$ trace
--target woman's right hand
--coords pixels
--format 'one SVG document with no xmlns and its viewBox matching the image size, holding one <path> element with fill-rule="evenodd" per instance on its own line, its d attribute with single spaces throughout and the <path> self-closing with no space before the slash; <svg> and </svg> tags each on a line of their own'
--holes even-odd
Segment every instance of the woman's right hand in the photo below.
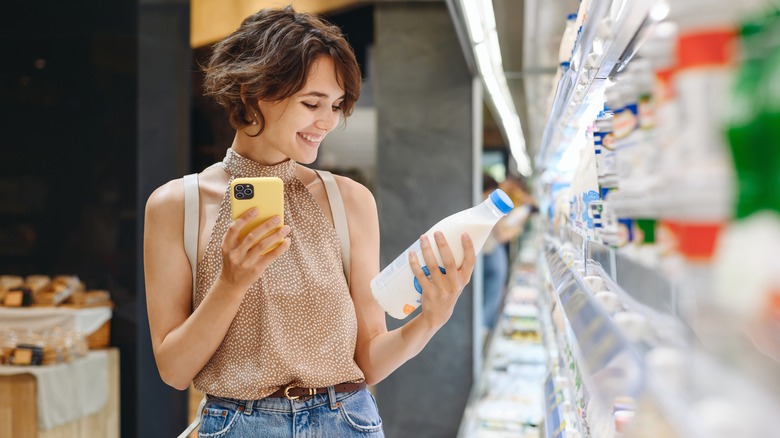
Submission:
<svg viewBox="0 0 780 438">
<path fill-rule="evenodd" d="M 220 277 L 223 282 L 233 285 L 239 290 L 246 291 L 262 274 L 270 264 L 289 249 L 290 243 L 290 238 L 286 237 L 290 231 L 290 227 L 286 225 L 262 239 L 259 238 L 280 225 L 282 219 L 277 215 L 262 223 L 245 236 L 243 240 L 239 243 L 239 234 L 243 227 L 255 217 L 258 213 L 256 208 L 252 208 L 240 216 L 231 223 L 224 237 L 221 248 L 223 261 Z M 280 241 L 282 242 L 271 251 L 265 252 Z M 254 242 L 258 242 L 253 247 Z"/>
</svg>

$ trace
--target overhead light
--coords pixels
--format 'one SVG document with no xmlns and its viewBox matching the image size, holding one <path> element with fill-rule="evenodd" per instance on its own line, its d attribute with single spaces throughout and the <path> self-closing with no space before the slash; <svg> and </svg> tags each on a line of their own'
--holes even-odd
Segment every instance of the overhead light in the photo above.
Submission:
<svg viewBox="0 0 780 438">
<path fill-rule="evenodd" d="M 479 5 L 480 0 L 461 0 L 461 3 L 464 13 L 472 43 L 475 44 L 482 42 L 485 33 L 483 28 L 482 23 Z"/>
<path fill-rule="evenodd" d="M 521 123 L 511 99 L 505 76 L 501 64 L 496 65 L 490 55 L 491 49 L 485 42 L 475 46 L 475 56 L 479 71 L 490 101 L 496 113 L 496 117 L 506 136 L 510 151 L 518 166 L 517 170 L 524 176 L 530 176 L 532 171 L 530 159 L 527 154 Z"/>
<path fill-rule="evenodd" d="M 495 15 L 492 4 L 492 0 L 479 0 L 480 5 L 482 9 L 482 16 L 485 26 L 488 32 L 495 31 L 496 27 Z"/>
<path fill-rule="evenodd" d="M 531 163 L 527 153 L 520 120 L 513 103 L 504 72 L 494 13 L 491 0 L 460 0 L 461 6 L 471 42 L 471 46 L 481 78 L 500 125 L 509 145 L 510 152 L 517 163 L 519 172 L 527 177 L 531 175 Z"/>
<path fill-rule="evenodd" d="M 670 7 L 667 1 L 660 1 L 654 5 L 651 9 L 649 14 L 650 18 L 654 21 L 659 22 L 663 20 L 667 17 L 670 12 Z"/>
<path fill-rule="evenodd" d="M 499 42 L 497 32 L 495 29 L 489 33 L 487 42 L 488 42 L 491 60 L 491 61 L 495 67 L 503 69 L 503 65 Z"/>
</svg>

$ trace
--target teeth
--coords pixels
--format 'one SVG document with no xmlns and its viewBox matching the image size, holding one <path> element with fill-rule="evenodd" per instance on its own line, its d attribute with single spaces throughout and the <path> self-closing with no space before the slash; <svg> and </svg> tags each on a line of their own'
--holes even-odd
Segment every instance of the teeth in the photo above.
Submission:
<svg viewBox="0 0 780 438">
<path fill-rule="evenodd" d="M 320 136 L 312 136 L 307 134 L 301 133 L 300 132 L 301 137 L 311 142 L 313 142 L 317 143 L 321 141 L 322 137 Z"/>
</svg>

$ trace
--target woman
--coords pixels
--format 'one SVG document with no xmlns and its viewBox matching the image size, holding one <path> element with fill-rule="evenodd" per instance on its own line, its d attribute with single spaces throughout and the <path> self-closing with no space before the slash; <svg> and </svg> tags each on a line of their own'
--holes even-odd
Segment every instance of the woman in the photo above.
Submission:
<svg viewBox="0 0 780 438">
<path fill-rule="evenodd" d="M 464 233 L 462 240 L 466 256 L 461 269 L 457 268 L 442 233 L 432 242 L 420 237 L 425 260 L 409 259 L 419 281 L 426 278 L 420 265 L 436 263 L 431 245 L 438 245 L 447 274 L 434 270 L 424 283 L 421 313 L 398 330 L 387 332 L 384 313 L 371 294 L 369 282 L 379 272 L 379 232 L 376 204 L 369 190 L 344 176 L 335 178 L 346 212 L 351 253 L 347 280 L 324 184 L 314 171 L 300 165 L 314 162 L 321 141 L 352 109 L 359 95 L 360 73 L 354 54 L 338 29 L 309 14 L 297 13 L 289 6 L 281 10 L 265 9 L 247 18 L 235 32 L 216 45 L 206 71 L 205 89 L 228 111 L 236 135 L 225 159 L 198 174 L 200 221 L 198 226 L 196 286 L 183 244 L 184 184 L 180 178 L 163 185 L 150 196 L 146 209 L 144 245 L 147 302 L 154 354 L 163 381 L 182 391 L 192 384 L 208 395 L 199 432 L 201 436 L 288 436 L 315 427 L 322 436 L 384 436 L 376 405 L 365 385 L 379 382 L 420 351 L 451 316 L 456 301 L 472 272 L 475 258 L 473 244 Z M 276 176 L 284 180 L 285 209 L 284 226 L 251 248 L 250 243 L 276 226 L 275 217 L 260 225 L 239 244 L 237 233 L 254 214 L 250 211 L 231 222 L 228 186 L 233 177 Z M 284 242 L 269 253 L 262 253 L 280 240 Z"/>
<path fill-rule="evenodd" d="M 529 202 L 530 198 L 522 180 L 515 178 L 507 178 L 504 182 L 503 187 L 489 174 L 483 173 L 483 198 L 487 199 L 490 193 L 496 189 L 501 188 L 513 198 L 514 205 L 523 207 L 515 208 L 497 222 L 482 249 L 483 259 L 483 338 L 495 329 L 503 305 L 509 272 L 509 265 L 508 244 L 521 234 L 533 207 Z"/>
</svg>

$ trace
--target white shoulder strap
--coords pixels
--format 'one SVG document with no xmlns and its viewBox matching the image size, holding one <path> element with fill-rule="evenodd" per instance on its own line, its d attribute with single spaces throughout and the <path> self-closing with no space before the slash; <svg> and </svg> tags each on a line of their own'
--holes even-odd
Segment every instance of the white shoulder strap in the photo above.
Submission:
<svg viewBox="0 0 780 438">
<path fill-rule="evenodd" d="M 184 192 L 184 249 L 190 263 L 192 275 L 192 302 L 194 307 L 196 284 L 197 256 L 198 244 L 199 212 L 199 196 L 198 173 L 183 176 Z M 202 412 L 206 402 L 206 397 L 204 396 L 199 405 L 196 417 L 192 423 L 179 436 L 179 438 L 185 438 L 189 436 L 192 431 L 196 429 L 201 420 Z"/>
<path fill-rule="evenodd" d="M 346 213 L 341 195 L 337 184 L 333 176 L 330 172 L 321 170 L 315 170 L 323 181 L 333 218 L 335 228 L 340 240 L 343 267 L 348 285 L 350 280 L 350 244 L 348 224 Z"/>
<path fill-rule="evenodd" d="M 184 249 L 190 263 L 192 274 L 193 308 L 194 304 L 196 285 L 197 253 L 198 247 L 199 209 L 199 196 L 198 173 L 183 176 L 184 190 Z"/>
<path fill-rule="evenodd" d="M 197 409 L 197 413 L 196 417 L 187 427 L 177 438 L 188 438 L 193 431 L 197 428 L 201 421 L 202 417 L 203 410 L 207 401 L 207 397 L 204 395 Z"/>
</svg>

